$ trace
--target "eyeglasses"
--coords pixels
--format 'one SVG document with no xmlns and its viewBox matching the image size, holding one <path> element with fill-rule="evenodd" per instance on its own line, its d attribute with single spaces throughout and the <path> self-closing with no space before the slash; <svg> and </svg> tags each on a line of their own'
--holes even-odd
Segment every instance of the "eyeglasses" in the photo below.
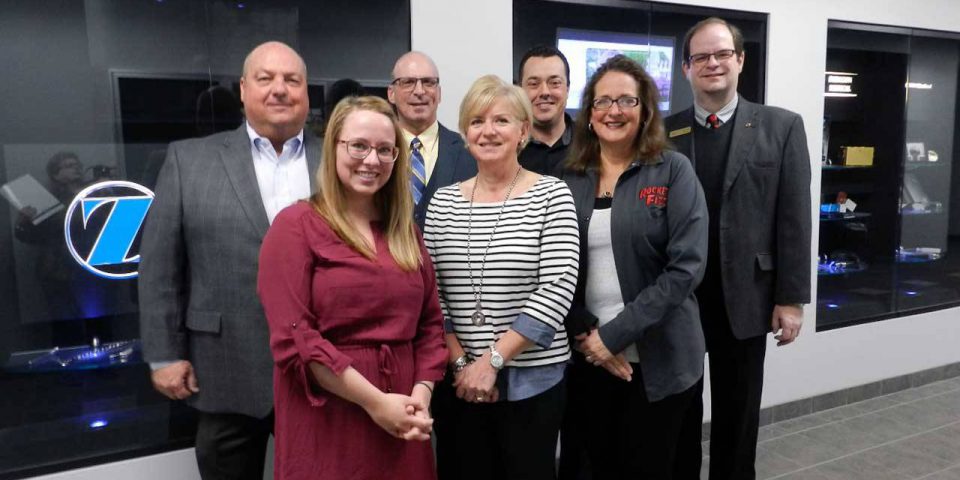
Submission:
<svg viewBox="0 0 960 480">
<path fill-rule="evenodd" d="M 620 108 L 622 110 L 635 107 L 639 105 L 640 99 L 634 96 L 622 96 L 616 99 L 604 96 L 593 100 L 592 104 L 594 109 L 599 110 L 607 110 L 611 108 L 615 102 Z"/>
<path fill-rule="evenodd" d="M 694 64 L 698 66 L 706 64 L 712 56 L 719 62 L 722 62 L 731 59 L 736 55 L 736 51 L 732 49 L 724 49 L 711 53 L 703 53 L 691 55 L 687 59 L 689 64 Z"/>
<path fill-rule="evenodd" d="M 391 84 L 404 91 L 409 91 L 414 89 L 419 81 L 425 90 L 431 90 L 436 88 L 439 84 L 439 77 L 400 77 L 393 80 Z"/>
<path fill-rule="evenodd" d="M 351 139 L 349 140 L 338 140 L 338 144 L 345 144 L 350 157 L 357 160 L 365 160 L 369 155 L 371 151 L 375 150 L 378 160 L 382 163 L 392 163 L 398 158 L 399 152 L 399 148 L 395 146 L 382 145 L 375 148 L 365 141 L 360 139 Z"/>
</svg>

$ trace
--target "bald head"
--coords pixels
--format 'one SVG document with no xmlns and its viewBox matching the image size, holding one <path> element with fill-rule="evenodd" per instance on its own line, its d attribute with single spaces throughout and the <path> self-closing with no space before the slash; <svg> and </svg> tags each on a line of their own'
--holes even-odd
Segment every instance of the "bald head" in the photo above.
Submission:
<svg viewBox="0 0 960 480">
<path fill-rule="evenodd" d="M 275 41 L 268 41 L 257 46 L 246 56 L 243 66 L 242 76 L 246 77 L 250 71 L 251 65 L 263 56 L 278 55 L 288 55 L 294 57 L 305 79 L 307 71 L 305 63 L 301 56 L 292 48 L 283 42 Z"/>
<path fill-rule="evenodd" d="M 410 133 L 418 135 L 424 131 L 437 121 L 437 110 L 441 97 L 441 85 L 427 81 L 431 86 L 424 85 L 423 79 L 439 79 L 438 69 L 432 59 L 424 53 L 412 51 L 403 55 L 396 61 L 392 73 L 393 81 L 388 88 L 388 100 L 395 105 L 401 126 Z"/>
<path fill-rule="evenodd" d="M 412 68 L 431 72 L 428 76 L 439 77 L 438 70 L 432 59 L 424 53 L 417 51 L 410 51 L 398 58 L 392 71 L 392 78 L 395 79 L 400 77 L 409 76 L 404 73 Z"/>
<path fill-rule="evenodd" d="M 303 129 L 309 109 L 307 90 L 306 68 L 303 59 L 290 47 L 280 42 L 273 41 L 262 44 L 252 50 L 245 60 L 243 75 L 240 81 L 241 99 L 243 103 L 246 120 L 259 135 L 268 138 L 279 153 L 285 141 L 295 136 Z"/>
</svg>

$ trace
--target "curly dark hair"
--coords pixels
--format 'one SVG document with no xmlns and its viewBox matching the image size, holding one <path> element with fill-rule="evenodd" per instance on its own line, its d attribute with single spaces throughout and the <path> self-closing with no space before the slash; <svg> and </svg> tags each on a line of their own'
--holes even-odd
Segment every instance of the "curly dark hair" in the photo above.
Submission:
<svg viewBox="0 0 960 480">
<path fill-rule="evenodd" d="M 567 158 L 566 167 L 582 173 L 589 168 L 599 165 L 600 153 L 600 143 L 598 137 L 589 127 L 596 87 L 601 78 L 609 72 L 621 72 L 633 77 L 639 87 L 637 95 L 640 99 L 642 125 L 634 142 L 634 156 L 643 163 L 653 162 L 667 146 L 667 141 L 661 115 L 658 108 L 659 94 L 657 85 L 640 64 L 624 55 L 616 55 L 605 62 L 592 76 L 583 91 L 579 114 L 575 123 L 571 152 Z"/>
</svg>

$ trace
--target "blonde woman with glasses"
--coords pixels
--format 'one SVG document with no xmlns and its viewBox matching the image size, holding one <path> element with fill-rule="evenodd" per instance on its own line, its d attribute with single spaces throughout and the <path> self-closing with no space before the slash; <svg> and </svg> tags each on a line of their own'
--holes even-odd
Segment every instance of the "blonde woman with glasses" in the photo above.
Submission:
<svg viewBox="0 0 960 480">
<path fill-rule="evenodd" d="M 258 289 L 269 323 L 273 356 L 276 427 L 275 479 L 435 479 L 430 439 L 432 423 L 428 410 L 435 382 L 442 379 L 447 356 L 433 268 L 413 222 L 408 178 L 409 160 L 395 115 L 387 102 L 376 97 L 354 97 L 341 101 L 332 114 L 326 131 L 321 168 L 317 171 L 318 194 L 280 212 L 267 234 L 261 250 Z"/>
</svg>

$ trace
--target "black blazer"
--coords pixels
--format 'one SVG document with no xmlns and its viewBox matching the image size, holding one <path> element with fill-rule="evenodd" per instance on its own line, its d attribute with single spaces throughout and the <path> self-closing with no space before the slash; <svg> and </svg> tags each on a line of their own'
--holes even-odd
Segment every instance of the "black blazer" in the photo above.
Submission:
<svg viewBox="0 0 960 480">
<path fill-rule="evenodd" d="M 259 418 L 266 416 L 273 407 L 273 360 L 269 347 L 269 334 L 263 310 L 256 292 L 259 250 L 269 224 L 256 176 L 245 124 L 235 130 L 206 137 L 175 142 L 170 145 L 155 188 L 155 199 L 146 218 L 142 238 L 139 286 L 141 335 L 144 360 L 151 362 L 187 359 L 192 362 L 201 391 L 188 398 L 187 403 L 202 411 L 217 413 L 238 413 Z M 317 138 L 304 130 L 304 144 L 312 192 L 314 188 L 313 178 L 320 161 L 321 145 Z"/>
<path fill-rule="evenodd" d="M 741 339 L 764 335 L 771 330 L 771 316 L 774 305 L 810 303 L 811 261 L 811 234 L 810 161 L 802 119 L 799 115 L 783 109 L 755 104 L 740 97 L 738 104 L 724 179 L 719 218 L 710 220 L 719 222 L 719 247 L 725 308 L 735 337 Z M 696 163 L 693 136 L 697 127 L 693 107 L 666 118 L 665 126 L 676 149 Z M 715 306 L 703 305 L 705 311 Z"/>
<path fill-rule="evenodd" d="M 434 194 L 438 189 L 473 177 L 477 174 L 477 168 L 476 161 L 468 151 L 460 134 L 452 131 L 439 124 L 438 141 L 438 158 L 419 204 L 415 207 L 414 214 L 415 221 L 421 230 L 423 229 L 428 205 Z"/>
</svg>

